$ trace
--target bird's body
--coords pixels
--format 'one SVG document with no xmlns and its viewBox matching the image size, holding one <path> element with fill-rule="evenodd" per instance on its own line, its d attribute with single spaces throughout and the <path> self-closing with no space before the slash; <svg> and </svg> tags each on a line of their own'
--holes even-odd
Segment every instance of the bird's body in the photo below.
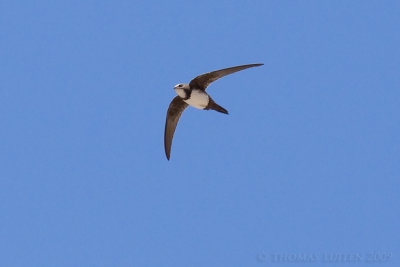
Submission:
<svg viewBox="0 0 400 267">
<path fill-rule="evenodd" d="M 167 159 L 169 160 L 170 156 L 170 151 L 173 137 L 177 124 L 182 113 L 186 108 L 189 105 L 198 109 L 209 110 L 211 109 L 228 115 L 228 111 L 216 103 L 205 91 L 209 84 L 222 77 L 244 69 L 264 65 L 262 64 L 250 64 L 248 65 L 243 65 L 206 73 L 198 76 L 192 80 L 189 84 L 177 84 L 174 88 L 178 96 L 173 99 L 168 109 L 164 137 L 164 142 Z"/>
<path fill-rule="evenodd" d="M 195 89 L 191 91 L 191 94 L 189 99 L 184 100 L 187 104 L 198 109 L 205 109 L 207 106 L 209 102 L 209 95 L 203 91 L 198 89 Z"/>
<path fill-rule="evenodd" d="M 190 89 L 189 85 L 187 84 L 179 84 L 174 88 L 178 96 L 180 96 L 183 100 L 185 102 L 189 105 L 199 109 L 203 109 L 208 105 L 209 101 L 209 96 L 205 91 L 198 89 Z"/>
<path fill-rule="evenodd" d="M 197 88 L 190 88 L 190 84 L 179 84 L 174 87 L 174 89 L 179 97 L 187 104 L 198 109 L 207 110 L 212 109 L 223 113 L 228 114 L 227 110 L 223 108 L 217 104 L 215 102 L 205 91 Z"/>
</svg>

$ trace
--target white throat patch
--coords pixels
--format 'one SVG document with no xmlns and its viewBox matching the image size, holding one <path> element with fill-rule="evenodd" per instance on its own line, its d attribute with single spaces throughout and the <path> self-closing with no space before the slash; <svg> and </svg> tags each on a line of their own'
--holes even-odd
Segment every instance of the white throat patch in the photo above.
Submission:
<svg viewBox="0 0 400 267">
<path fill-rule="evenodd" d="M 176 90 L 177 95 L 181 97 L 181 98 L 185 98 L 186 96 L 186 94 L 182 88 L 174 88 L 175 92 Z"/>
</svg>

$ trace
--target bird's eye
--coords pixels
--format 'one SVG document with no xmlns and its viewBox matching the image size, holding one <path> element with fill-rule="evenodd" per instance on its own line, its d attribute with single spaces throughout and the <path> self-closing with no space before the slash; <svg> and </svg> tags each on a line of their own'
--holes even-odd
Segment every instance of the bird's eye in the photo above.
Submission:
<svg viewBox="0 0 400 267">
<path fill-rule="evenodd" d="M 182 87 L 184 85 L 181 84 L 177 87 Z"/>
</svg>

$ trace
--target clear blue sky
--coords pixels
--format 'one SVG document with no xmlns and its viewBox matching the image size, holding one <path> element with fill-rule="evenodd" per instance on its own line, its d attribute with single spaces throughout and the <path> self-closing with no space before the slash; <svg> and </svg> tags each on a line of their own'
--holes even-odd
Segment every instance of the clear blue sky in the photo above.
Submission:
<svg viewBox="0 0 400 267">
<path fill-rule="evenodd" d="M 359 257 L 356 266 L 368 265 L 373 253 L 390 256 L 376 263 L 386 266 L 400 266 L 400 210 L 400 1 L 322 1 L 77 1 L 1 1 L 0 11 L 0 266 L 298 266 L 297 254 L 316 258 L 304 265 L 321 266 L 324 255 L 336 253 Z M 175 93 L 172 86 L 181 82 L 188 82 L 198 74 L 226 67 L 261 62 L 265 65 L 228 76 L 212 84 L 208 91 L 217 103 L 229 110 L 230 115 L 188 108 L 181 118 L 175 137 L 170 162 L 164 157 L 163 136 L 166 111 Z M 276 261 L 276 255 L 293 257 Z M 331 262 L 330 266 L 344 265 Z"/>
</svg>

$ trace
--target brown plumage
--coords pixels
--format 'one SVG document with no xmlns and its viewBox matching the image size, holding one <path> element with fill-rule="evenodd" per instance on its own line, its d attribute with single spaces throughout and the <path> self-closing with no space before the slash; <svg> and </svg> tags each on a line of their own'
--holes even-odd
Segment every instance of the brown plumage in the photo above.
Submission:
<svg viewBox="0 0 400 267">
<path fill-rule="evenodd" d="M 177 85 L 177 87 L 182 88 L 180 92 L 182 94 L 175 97 L 170 104 L 167 113 L 164 136 L 165 153 L 168 160 L 170 159 L 171 146 L 175 130 L 182 113 L 188 105 L 185 101 L 189 101 L 192 91 L 197 92 L 198 96 L 200 91 L 204 92 L 211 83 L 227 75 L 249 68 L 264 65 L 262 64 L 248 64 L 219 70 L 206 73 L 196 77 L 190 81 L 189 85 L 181 84 Z M 201 106 L 199 107 L 205 110 L 215 110 L 224 114 L 228 114 L 227 110 L 219 105 L 206 93 L 202 93 L 203 97 L 208 97 L 208 101 L 207 106 Z M 193 104 L 193 102 L 188 102 L 198 108 L 197 104 Z"/>
<path fill-rule="evenodd" d="M 164 143 L 166 156 L 169 161 L 170 158 L 170 153 L 174 134 L 177 124 L 182 113 L 186 108 L 188 104 L 184 102 L 182 98 L 178 96 L 176 96 L 171 102 L 167 112 L 167 116 L 166 120 L 164 138 Z"/>
<path fill-rule="evenodd" d="M 213 82 L 225 76 L 248 68 L 264 65 L 262 64 L 247 64 L 249 65 L 244 65 L 233 67 L 223 69 L 206 73 L 198 76 L 193 79 L 189 84 L 190 88 L 195 88 L 204 90 Z"/>
</svg>

